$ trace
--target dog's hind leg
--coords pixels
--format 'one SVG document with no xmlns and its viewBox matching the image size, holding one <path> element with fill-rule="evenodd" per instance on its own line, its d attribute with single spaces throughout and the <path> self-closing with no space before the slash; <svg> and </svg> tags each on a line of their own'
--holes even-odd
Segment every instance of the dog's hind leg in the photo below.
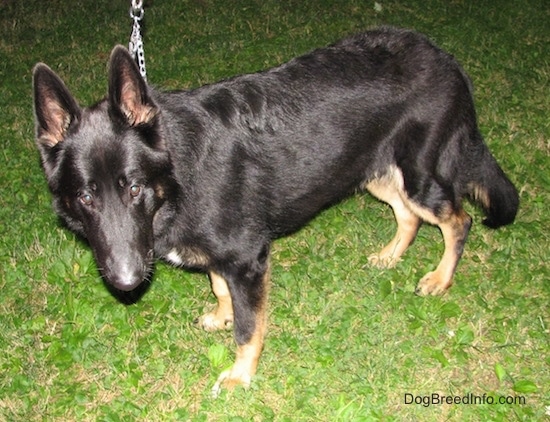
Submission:
<svg viewBox="0 0 550 422">
<path fill-rule="evenodd" d="M 422 296 L 427 295 L 438 295 L 443 293 L 451 286 L 454 273 L 457 265 L 462 255 L 467 236 L 471 225 L 471 217 L 458 205 L 454 205 L 442 188 L 434 180 L 430 185 L 425 201 L 433 201 L 432 206 L 422 205 L 416 201 L 411 200 L 405 190 L 402 171 L 395 167 L 391 167 L 386 175 L 365 184 L 366 189 L 378 198 L 391 205 L 394 211 L 398 226 L 396 234 L 392 240 L 378 253 L 369 257 L 369 262 L 374 265 L 386 267 L 392 267 L 414 239 L 422 221 L 438 226 L 443 234 L 445 249 L 442 259 L 435 270 L 427 274 L 421 279 L 416 288 L 415 293 Z"/>
<path fill-rule="evenodd" d="M 233 324 L 233 307 L 230 292 L 226 280 L 218 274 L 214 272 L 210 272 L 209 276 L 211 281 L 212 289 L 217 299 L 218 303 L 214 310 L 200 317 L 197 322 L 199 326 L 208 331 L 213 331 L 230 328 Z"/>
<path fill-rule="evenodd" d="M 443 236 L 445 248 L 442 259 L 435 270 L 426 274 L 419 282 L 414 292 L 422 296 L 443 294 L 452 284 L 453 276 L 462 254 L 472 221 L 470 216 L 463 210 L 461 206 L 453 203 L 440 185 L 433 180 L 423 199 L 427 204 L 431 201 L 431 206 L 421 205 L 416 201 L 409 199 L 406 192 L 402 192 L 402 198 L 407 208 L 421 219 L 440 228 Z"/>
<path fill-rule="evenodd" d="M 429 295 L 438 295 L 444 293 L 452 284 L 452 279 L 458 263 L 462 255 L 464 247 L 471 224 L 471 218 L 462 208 L 460 210 L 451 214 L 446 218 L 435 222 L 441 230 L 444 240 L 445 250 L 442 258 L 439 264 L 435 270 L 426 274 L 419 282 L 416 288 L 415 293 L 422 296 Z"/>
<path fill-rule="evenodd" d="M 371 181 L 365 185 L 366 189 L 374 196 L 384 202 L 388 203 L 393 209 L 397 225 L 397 230 L 395 236 L 379 253 L 370 255 L 368 260 L 371 265 L 383 268 L 390 268 L 394 266 L 408 247 L 414 240 L 421 224 L 421 219 L 409 209 L 403 200 L 401 192 L 398 185 L 399 181 L 394 178 L 392 170 L 388 175 L 381 178 Z"/>
</svg>

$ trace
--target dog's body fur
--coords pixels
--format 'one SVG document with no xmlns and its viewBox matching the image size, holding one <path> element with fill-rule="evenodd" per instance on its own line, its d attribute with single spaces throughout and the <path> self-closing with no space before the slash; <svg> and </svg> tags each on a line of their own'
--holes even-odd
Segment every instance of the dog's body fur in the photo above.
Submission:
<svg viewBox="0 0 550 422">
<path fill-rule="evenodd" d="M 56 210 L 69 227 L 88 239 L 104 280 L 119 289 L 129 292 L 151 275 L 154 256 L 208 272 L 219 303 L 215 311 L 201 318 L 200 323 L 209 331 L 233 324 L 238 350 L 235 366 L 221 375 L 215 387 L 250 384 L 263 344 L 269 274 L 269 249 L 273 239 L 298 230 L 320 211 L 356 191 L 365 189 L 392 206 L 399 227 L 393 241 L 369 259 L 374 265 L 393 266 L 413 240 L 422 220 L 441 227 L 446 249 L 438 268 L 421 279 L 416 292 L 420 294 L 440 294 L 449 287 L 472 221 L 460 204 L 466 196 L 478 202 L 487 214 L 486 225 L 496 227 L 513 222 L 518 206 L 518 193 L 489 152 L 478 130 L 469 79 L 453 58 L 415 32 L 382 27 L 314 51 L 269 71 L 241 76 L 190 91 L 160 92 L 146 85 L 127 51 L 117 46 L 110 57 L 109 97 L 89 108 L 80 108 L 60 79 L 46 66 L 38 63 L 34 72 L 35 107 L 38 145 Z"/>
</svg>

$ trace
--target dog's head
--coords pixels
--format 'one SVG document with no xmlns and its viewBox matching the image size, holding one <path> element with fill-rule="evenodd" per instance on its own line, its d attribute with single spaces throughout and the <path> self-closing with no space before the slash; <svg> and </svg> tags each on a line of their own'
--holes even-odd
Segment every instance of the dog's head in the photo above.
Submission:
<svg viewBox="0 0 550 422">
<path fill-rule="evenodd" d="M 159 128 L 161 115 L 134 61 L 126 50 L 119 46 L 113 50 L 110 60 L 108 97 L 90 108 L 81 108 L 58 76 L 44 64 L 37 64 L 34 70 L 34 100 L 36 123 L 36 138 L 48 184 L 53 195 L 55 209 L 69 227 L 88 239 L 103 277 L 109 283 L 120 290 L 129 291 L 138 286 L 151 273 L 154 247 L 154 222 L 168 195 L 173 195 L 176 188 L 172 173 L 172 165 Z"/>
</svg>

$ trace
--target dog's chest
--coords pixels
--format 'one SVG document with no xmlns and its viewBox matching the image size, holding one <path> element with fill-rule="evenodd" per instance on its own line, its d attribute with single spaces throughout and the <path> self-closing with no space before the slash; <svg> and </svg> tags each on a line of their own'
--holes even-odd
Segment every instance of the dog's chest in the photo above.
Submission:
<svg viewBox="0 0 550 422">
<path fill-rule="evenodd" d="M 183 246 L 171 249 L 164 257 L 167 261 L 177 266 L 183 266 L 187 267 L 198 268 L 207 267 L 210 261 L 209 257 L 200 250 L 196 248 Z"/>
</svg>

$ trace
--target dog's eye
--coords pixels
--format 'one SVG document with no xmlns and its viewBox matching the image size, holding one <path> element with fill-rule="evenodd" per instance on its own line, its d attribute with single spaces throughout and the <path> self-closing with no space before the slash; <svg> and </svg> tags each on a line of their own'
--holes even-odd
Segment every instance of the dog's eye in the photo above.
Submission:
<svg viewBox="0 0 550 422">
<path fill-rule="evenodd" d="M 88 194 L 81 194 L 78 199 L 84 205 L 88 206 L 92 204 L 93 203 L 93 199 L 92 195 Z"/>
<path fill-rule="evenodd" d="M 138 185 L 132 185 L 130 188 L 130 195 L 135 198 L 136 197 L 140 194 L 141 190 L 141 187 Z"/>
</svg>

